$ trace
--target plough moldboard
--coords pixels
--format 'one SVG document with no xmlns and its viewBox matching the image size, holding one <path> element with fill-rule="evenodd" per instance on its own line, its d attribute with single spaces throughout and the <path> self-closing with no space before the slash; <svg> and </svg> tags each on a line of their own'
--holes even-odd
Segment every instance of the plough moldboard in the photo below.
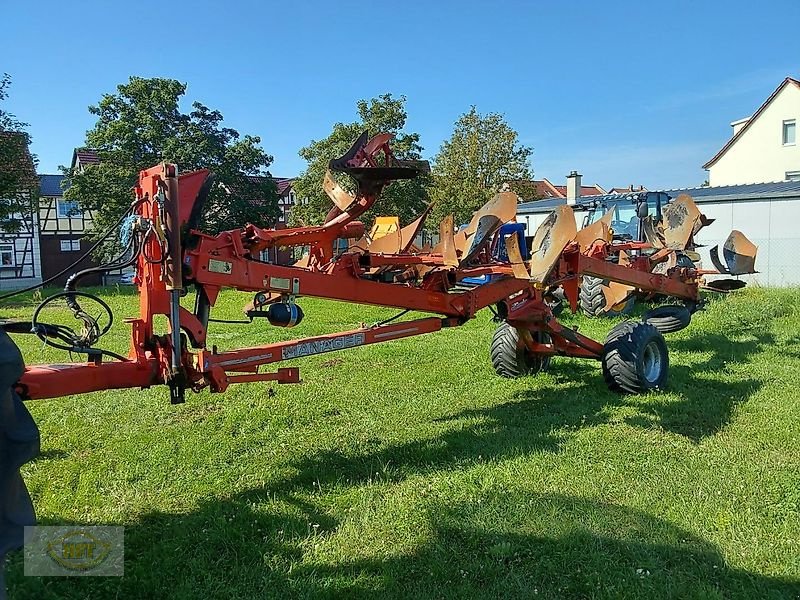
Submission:
<svg viewBox="0 0 800 600">
<path fill-rule="evenodd" d="M 367 233 L 359 218 L 375 205 L 385 187 L 397 180 L 415 177 L 429 168 L 424 161 L 402 161 L 393 156 L 388 133 L 369 138 L 365 133 L 342 158 L 331 161 L 322 186 L 334 205 L 322 225 L 275 230 L 248 225 L 211 236 L 196 229 L 213 180 L 206 170 L 179 175 L 176 164 L 162 164 L 141 172 L 130 209 L 122 223 L 127 252 L 112 264 L 78 272 L 71 277 L 64 292 L 45 300 L 30 321 L 4 323 L 5 332 L 31 332 L 52 346 L 88 356 L 85 363 L 27 366 L 12 385 L 14 397 L 33 400 L 111 389 L 168 385 L 172 402 L 184 402 L 185 390 L 221 392 L 236 383 L 272 381 L 283 384 L 300 382 L 298 367 L 264 371 L 266 365 L 319 353 L 344 350 L 461 326 L 483 308 L 492 307 L 500 324 L 491 343 L 491 359 L 499 375 L 513 377 L 541 371 L 555 355 L 600 360 L 608 387 L 621 392 L 636 393 L 662 387 L 667 380 L 668 352 L 657 322 L 629 321 L 615 327 L 603 344 L 561 324 L 554 313 L 553 299 L 559 289 L 573 311 L 577 308 L 579 279 L 583 274 L 680 300 L 675 317 L 683 324 L 698 305 L 703 272 L 674 264 L 654 273 L 653 265 L 669 262 L 672 249 L 645 243 L 617 243 L 604 221 L 578 233 L 570 207 L 559 208 L 533 236 L 530 261 L 523 257 L 516 235 L 503 237 L 500 227 L 515 220 L 518 196 L 502 191 L 475 213 L 469 224 L 456 233 L 452 216 L 438 224 L 439 241 L 432 249 L 414 246 L 429 210 L 404 228 L 385 223 Z M 264 318 L 274 326 L 293 327 L 304 317 L 298 299 L 309 296 L 423 312 L 428 316 L 310 338 L 219 352 L 206 339 L 211 312 L 223 287 L 255 294 L 244 310 L 249 319 Z M 134 264 L 140 303 L 140 316 L 131 320 L 130 352 L 124 357 L 96 346 L 107 329 L 82 305 L 96 298 L 76 290 L 81 278 L 95 271 Z M 81 325 L 80 330 L 43 322 L 41 309 L 55 298 L 63 299 Z M 260 262 L 263 249 L 307 246 L 307 255 L 291 267 Z M 724 260 L 735 269 L 751 268 L 756 252 L 738 238 L 725 246 Z M 335 173 L 352 177 L 356 191 L 349 192 L 336 181 Z M 194 310 L 186 310 L 179 300 L 193 289 Z M 349 250 L 336 254 L 337 239 L 352 239 Z M 167 316 L 168 331 L 156 331 L 157 315 Z M 498 259 L 497 244 L 505 244 L 507 260 Z M 465 283 L 477 276 L 486 278 L 482 286 Z M 2 495 L 10 493 L 10 483 L 0 481 Z M 695 228 L 689 213 L 681 226 Z"/>
</svg>

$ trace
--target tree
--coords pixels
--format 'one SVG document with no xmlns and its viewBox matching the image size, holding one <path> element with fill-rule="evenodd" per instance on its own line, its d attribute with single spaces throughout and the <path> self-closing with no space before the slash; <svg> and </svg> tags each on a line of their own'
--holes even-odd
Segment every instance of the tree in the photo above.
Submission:
<svg viewBox="0 0 800 600">
<path fill-rule="evenodd" d="M 16 232 L 23 226 L 19 216 L 31 214 L 38 195 L 38 180 L 35 170 L 35 158 L 29 153 L 30 136 L 25 130 L 26 124 L 18 121 L 14 115 L 0 108 L 0 229 L 7 232 Z M 0 77 L 0 102 L 7 98 L 11 80 L 7 73 Z"/>
<path fill-rule="evenodd" d="M 126 211 L 132 200 L 131 187 L 136 182 L 139 171 L 164 161 L 176 163 L 181 172 L 209 168 L 216 178 L 204 210 L 201 226 L 205 231 L 214 232 L 239 227 L 248 222 L 261 226 L 272 226 L 278 218 L 277 188 L 267 169 L 273 159 L 260 146 L 260 137 L 239 134 L 236 130 L 222 126 L 223 114 L 195 101 L 189 114 L 181 112 L 179 102 L 186 92 L 187 85 L 171 79 L 131 77 L 128 83 L 119 85 L 116 94 L 106 94 L 89 111 L 98 117 L 95 126 L 86 133 L 85 147 L 98 153 L 100 163 L 79 169 L 62 167 L 69 187 L 65 193 L 66 199 L 79 202 L 80 208 L 93 210 L 97 232 L 103 232 Z"/>
<path fill-rule="evenodd" d="M 508 125 L 500 114 L 492 113 L 482 115 L 473 106 L 457 120 L 451 138 L 443 143 L 433 165 L 433 184 L 431 195 L 434 200 L 433 219 L 440 219 L 450 213 L 454 214 L 456 223 L 468 222 L 472 214 L 502 188 L 502 184 L 531 179 L 532 175 L 529 160 L 532 150 L 518 142 L 518 133 Z"/>
<path fill-rule="evenodd" d="M 307 169 L 294 181 L 294 188 L 301 201 L 293 208 L 292 219 L 294 223 L 304 225 L 321 224 L 333 204 L 322 190 L 322 183 L 329 161 L 344 154 L 363 131 L 367 130 L 372 135 L 384 132 L 395 134 L 390 146 L 398 159 L 417 160 L 421 158 L 420 136 L 416 133 L 406 133 L 402 131 L 406 124 L 405 95 L 394 99 L 390 93 L 368 100 L 357 101 L 358 121 L 350 123 L 335 123 L 330 135 L 322 140 L 314 141 L 299 151 L 300 156 L 308 162 Z M 372 211 L 365 218 L 366 222 L 373 215 L 397 215 L 405 225 L 424 209 L 427 203 L 426 186 L 429 180 L 425 175 L 409 180 L 397 181 L 388 186 Z M 352 184 L 344 178 L 336 178 L 345 187 L 352 188 Z"/>
</svg>

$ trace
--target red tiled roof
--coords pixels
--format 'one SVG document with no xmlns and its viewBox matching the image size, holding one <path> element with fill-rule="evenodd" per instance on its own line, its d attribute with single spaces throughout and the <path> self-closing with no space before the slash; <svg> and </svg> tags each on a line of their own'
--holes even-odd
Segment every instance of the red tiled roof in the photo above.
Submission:
<svg viewBox="0 0 800 600">
<path fill-rule="evenodd" d="M 534 184 L 537 196 L 542 199 L 549 198 L 566 198 L 567 193 L 567 189 L 566 185 L 555 185 L 545 178 L 541 180 L 534 180 L 530 183 Z M 598 184 L 586 186 L 581 186 L 581 196 L 590 195 L 605 194 L 605 191 Z"/>
<path fill-rule="evenodd" d="M 282 197 L 288 194 L 291 189 L 294 179 L 294 178 L 271 177 L 271 178 L 275 183 L 277 188 L 278 196 Z M 260 176 L 250 176 L 248 177 L 252 182 L 260 183 L 266 180 L 270 179 L 270 177 Z"/>
<path fill-rule="evenodd" d="M 100 159 L 96 152 L 93 150 L 83 148 L 81 149 L 75 149 L 73 156 L 72 165 L 73 167 L 79 162 L 84 165 L 91 164 L 100 164 Z"/>
<path fill-rule="evenodd" d="M 531 182 L 535 185 L 536 195 L 540 198 L 564 197 L 554 185 L 546 179 L 540 180 L 534 180 Z"/>
<path fill-rule="evenodd" d="M 581 186 L 581 196 L 590 195 L 604 194 L 606 192 L 600 186 L 595 184 L 591 186 Z M 567 193 L 567 185 L 560 185 L 558 186 L 553 186 L 559 193 L 558 197 L 566 197 Z"/>
<path fill-rule="evenodd" d="M 743 135 L 783 88 L 790 84 L 792 84 L 800 88 L 800 81 L 790 77 L 786 77 L 766 100 L 740 129 L 726 143 L 708 162 L 703 165 L 703 169 L 708 169 Z"/>
</svg>

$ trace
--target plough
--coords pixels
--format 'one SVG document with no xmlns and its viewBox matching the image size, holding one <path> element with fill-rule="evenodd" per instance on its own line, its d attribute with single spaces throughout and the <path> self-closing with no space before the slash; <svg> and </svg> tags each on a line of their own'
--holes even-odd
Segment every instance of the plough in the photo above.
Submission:
<svg viewBox="0 0 800 600">
<path fill-rule="evenodd" d="M 624 265 L 629 264 L 630 251 L 651 256 L 650 269 L 661 274 L 676 266 L 695 269 L 702 275 L 739 275 L 753 272 L 757 249 L 741 232 L 733 231 L 723 246 L 724 263 L 719 258 L 719 246 L 712 247 L 710 255 L 716 270 L 699 268 L 700 256 L 695 250 L 701 246 L 695 239 L 699 231 L 715 221 L 701 213 L 691 196 L 682 194 L 668 203 L 663 203 L 657 192 L 655 202 L 647 199 L 647 194 L 639 193 L 620 197 L 619 202 L 635 210 L 635 217 L 629 222 L 616 220 L 624 214 L 614 200 L 604 198 L 585 219 L 586 225 L 578 236 L 600 236 L 610 243 L 609 259 Z M 659 297 L 656 293 L 611 281 L 607 281 L 591 276 L 583 276 L 579 295 L 582 311 L 589 316 L 626 313 L 634 299 L 650 301 Z M 746 283 L 740 279 L 719 278 L 703 281 L 703 288 L 722 293 L 743 287 Z M 605 210 L 600 219 L 593 219 L 599 208 Z"/>
<path fill-rule="evenodd" d="M 334 204 L 323 225 L 275 230 L 248 225 L 211 236 L 196 229 L 213 180 L 208 170 L 179 175 L 176 164 L 162 164 L 141 172 L 128 216 L 121 221 L 129 257 L 113 262 L 112 268 L 135 263 L 140 315 L 128 321 L 132 333 L 127 357 L 96 347 L 101 335 L 110 328 L 111 310 L 100 301 L 109 316 L 105 327 L 82 306 L 91 297 L 75 287 L 93 268 L 74 274 L 63 292 L 45 300 L 31 321 L 4 323 L 3 331 L 15 333 L 32 332 L 46 343 L 88 357 L 85 363 L 22 366 L 15 349 L 6 351 L 6 362 L 12 399 L 35 400 L 112 389 L 168 385 L 173 404 L 185 401 L 185 390 L 223 392 L 231 385 L 247 382 L 299 383 L 297 366 L 263 370 L 268 365 L 306 356 L 390 341 L 463 325 L 483 308 L 492 307 L 500 324 L 491 345 L 492 362 L 499 375 L 514 377 L 539 371 L 556 355 L 600 360 L 605 381 L 612 390 L 633 394 L 665 386 L 669 361 L 663 336 L 651 323 L 628 321 L 616 326 L 602 344 L 559 322 L 546 298 L 560 285 L 573 311 L 577 309 L 579 277 L 586 274 L 695 303 L 699 300 L 700 275 L 691 268 L 673 267 L 660 274 L 651 271 L 652 256 L 636 256 L 638 247 L 631 244 L 629 265 L 607 261 L 614 248 L 602 229 L 577 232 L 569 206 L 554 212 L 533 238 L 531 261 L 522 260 L 516 235 L 506 237 L 508 261 L 493 258 L 501 226 L 515 219 L 517 196 L 503 191 L 476 212 L 468 226 L 455 234 L 452 216 L 440 223 L 438 244 L 424 251 L 413 245 L 428 211 L 405 228 L 389 227 L 380 237 L 368 236 L 358 218 L 375 205 L 385 187 L 395 180 L 415 177 L 428 168 L 426 162 L 395 159 L 387 133 L 370 138 L 365 133 L 342 158 L 331 161 L 322 186 Z M 293 327 L 305 316 L 297 300 L 309 296 L 416 311 L 428 315 L 331 334 L 220 352 L 209 342 L 207 330 L 212 310 L 223 287 L 255 294 L 245 310 L 250 319 L 265 318 L 272 326 Z M 43 322 L 41 308 L 56 297 L 63 298 L 81 325 L 80 331 Z M 260 261 L 263 249 L 307 246 L 307 256 L 290 267 Z M 352 193 L 338 183 L 334 173 L 349 175 L 355 187 Z M 337 239 L 357 240 L 342 254 L 335 253 Z M 483 285 L 462 286 L 463 279 L 490 275 Z M 195 291 L 193 311 L 180 304 L 191 288 Z M 158 315 L 166 316 L 169 327 L 165 332 L 156 329 Z M 3 483 L 0 490 L 5 496 L 10 484 Z"/>
</svg>

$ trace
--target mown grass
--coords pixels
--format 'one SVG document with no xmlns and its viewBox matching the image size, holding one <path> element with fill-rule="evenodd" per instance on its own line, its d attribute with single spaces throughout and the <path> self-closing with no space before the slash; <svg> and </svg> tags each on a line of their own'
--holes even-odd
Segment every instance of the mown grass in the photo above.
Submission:
<svg viewBox="0 0 800 600">
<path fill-rule="evenodd" d="M 495 377 L 487 356 L 493 325 L 487 312 L 459 329 L 297 361 L 304 383 L 295 386 L 241 385 L 222 395 L 190 395 L 185 405 L 170 406 L 166 389 L 117 391 L 28 403 L 42 433 L 42 456 L 23 468 L 41 523 L 124 524 L 126 556 L 124 578 L 24 578 L 19 554 L 9 559 L 8 580 L 10 598 L 227 598 L 294 597 L 792 598 L 800 593 L 800 290 L 749 289 L 710 304 L 685 331 L 670 335 L 671 371 L 668 391 L 635 397 L 609 393 L 594 362 L 558 358 L 545 375 L 513 381 Z M 303 299 L 306 318 L 294 331 L 278 330 L 261 321 L 251 326 L 211 324 L 211 337 L 222 349 L 344 329 L 388 317 L 394 311 Z M 29 363 L 62 360 L 66 357 L 22 336 L 18 341 Z M 566 321 L 600 340 L 614 323 L 567 316 Z M 225 294 L 214 316 L 235 319 L 246 296 Z M 119 315 L 137 311 L 129 291 L 105 293 Z M 124 352 L 128 331 L 120 322 L 106 346 Z M 8 317 L 30 314 L 26 305 L 3 309 Z"/>
</svg>

